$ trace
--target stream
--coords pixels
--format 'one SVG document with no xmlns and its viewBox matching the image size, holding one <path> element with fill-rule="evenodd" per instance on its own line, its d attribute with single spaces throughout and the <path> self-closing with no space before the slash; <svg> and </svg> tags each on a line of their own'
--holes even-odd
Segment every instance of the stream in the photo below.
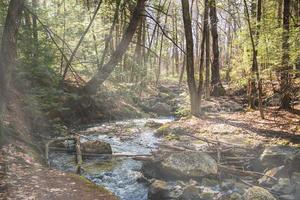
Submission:
<svg viewBox="0 0 300 200">
<path fill-rule="evenodd" d="M 84 171 L 83 176 L 95 183 L 104 187 L 112 192 L 122 200 L 148 200 L 148 186 L 142 182 L 138 181 L 142 174 L 141 173 L 142 162 L 134 160 L 130 158 L 118 157 L 120 158 L 113 158 L 110 160 L 106 160 L 99 158 L 95 158 L 85 159 L 83 166 Z M 89 140 L 98 140 L 110 143 L 113 153 L 119 153 L 132 155 L 151 154 L 151 151 L 157 148 L 156 144 L 160 139 L 154 136 L 155 130 L 144 126 L 149 121 L 154 121 L 160 123 L 166 123 L 172 121 L 174 118 L 162 118 L 160 119 L 137 119 L 113 122 L 90 126 L 87 130 L 94 130 L 93 134 L 89 134 L 85 137 L 82 138 L 82 141 Z M 75 156 L 70 154 L 58 152 L 51 152 L 50 154 L 51 166 L 64 171 L 75 172 Z M 116 135 L 115 127 L 119 128 Z M 106 130 L 104 134 L 102 130 Z"/>
</svg>

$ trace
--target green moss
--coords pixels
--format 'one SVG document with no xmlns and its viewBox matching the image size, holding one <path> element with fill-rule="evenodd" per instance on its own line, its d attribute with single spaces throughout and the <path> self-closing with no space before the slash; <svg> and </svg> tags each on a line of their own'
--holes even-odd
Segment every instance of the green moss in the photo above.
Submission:
<svg viewBox="0 0 300 200">
<path fill-rule="evenodd" d="M 113 160 L 111 161 L 99 163 L 85 164 L 83 166 L 84 170 L 90 174 L 96 174 L 100 172 L 106 171 L 110 171 L 111 170 L 116 166 L 117 162 L 116 160 Z"/>
<path fill-rule="evenodd" d="M 158 136 L 164 136 L 170 133 L 170 124 L 165 124 L 163 125 L 157 129 L 155 135 Z"/>
<path fill-rule="evenodd" d="M 165 137 L 165 138 L 170 141 L 175 140 L 179 140 L 180 138 L 176 135 L 171 133 L 169 134 Z"/>
</svg>

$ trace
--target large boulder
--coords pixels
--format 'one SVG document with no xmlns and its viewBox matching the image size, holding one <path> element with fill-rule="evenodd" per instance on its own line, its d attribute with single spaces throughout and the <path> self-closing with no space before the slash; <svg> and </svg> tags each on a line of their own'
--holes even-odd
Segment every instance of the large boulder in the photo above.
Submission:
<svg viewBox="0 0 300 200">
<path fill-rule="evenodd" d="M 90 154 L 112 154 L 112 149 L 110 144 L 102 141 L 87 141 L 82 143 L 81 144 L 81 150 L 83 153 Z"/>
<path fill-rule="evenodd" d="M 205 153 L 201 152 L 176 152 L 172 153 L 159 154 L 159 157 L 152 161 L 147 161 L 143 163 L 142 172 L 147 178 L 155 178 L 160 179 L 158 178 L 173 179 L 179 179 L 183 180 L 191 178 L 199 178 L 217 175 L 218 171 L 217 162 L 209 155 Z"/>
<path fill-rule="evenodd" d="M 169 175 L 173 177 L 182 178 L 190 178 L 197 177 L 195 178 L 203 177 L 211 175 L 217 175 L 218 171 L 217 162 L 209 155 L 205 153 L 199 152 L 181 152 L 177 153 L 172 153 L 162 160 L 161 164 L 162 170 L 163 171 Z"/>
<path fill-rule="evenodd" d="M 260 159 L 262 163 L 265 167 L 272 168 L 287 164 L 286 163 L 286 161 L 294 157 L 299 150 L 299 148 L 295 148 L 287 146 L 273 146 L 266 148 L 262 154 L 261 153 Z"/>
<path fill-rule="evenodd" d="M 165 103 L 163 103 L 159 102 L 155 104 L 151 107 L 151 111 L 159 115 L 166 116 L 172 115 L 171 114 L 171 110 L 172 110 L 171 106 Z"/>
<path fill-rule="evenodd" d="M 276 198 L 268 191 L 263 188 L 255 186 L 250 188 L 249 188 L 243 196 L 244 200 L 276 200 Z"/>
</svg>

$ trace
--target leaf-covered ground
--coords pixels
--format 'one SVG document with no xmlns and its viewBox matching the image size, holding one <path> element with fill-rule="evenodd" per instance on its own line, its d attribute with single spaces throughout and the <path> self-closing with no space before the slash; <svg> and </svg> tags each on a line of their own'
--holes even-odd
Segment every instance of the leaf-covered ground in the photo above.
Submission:
<svg viewBox="0 0 300 200">
<path fill-rule="evenodd" d="M 66 200 L 64 199 L 80 200 L 84 199 L 91 200 L 116 200 L 117 198 L 101 187 L 95 185 L 76 175 L 66 173 L 55 170 L 47 169 L 37 162 L 28 148 L 19 143 L 18 144 L 5 146 L 2 150 L 1 154 L 2 162 L 5 161 L 6 165 L 6 174 L 1 184 L 5 185 L 5 192 L 3 189 L 1 199 L 22 200 L 33 200 L 37 199 L 42 200 Z"/>
</svg>

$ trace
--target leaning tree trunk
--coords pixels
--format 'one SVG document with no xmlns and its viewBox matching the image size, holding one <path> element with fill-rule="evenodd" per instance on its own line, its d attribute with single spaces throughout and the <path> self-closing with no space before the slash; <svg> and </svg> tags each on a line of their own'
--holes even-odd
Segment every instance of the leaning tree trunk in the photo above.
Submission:
<svg viewBox="0 0 300 200">
<path fill-rule="evenodd" d="M 139 23 L 141 17 L 144 10 L 146 0 L 138 0 L 137 4 L 129 24 L 123 36 L 123 37 L 115 51 L 113 53 L 109 61 L 98 70 L 97 74 L 84 86 L 84 91 L 91 95 L 96 94 L 97 90 L 98 87 L 107 79 L 114 70 L 117 64 L 121 61 L 123 56 L 127 49 L 131 41 Z"/>
<path fill-rule="evenodd" d="M 291 95 L 290 93 L 291 79 L 289 71 L 291 68 L 289 64 L 289 56 L 290 58 L 289 51 L 289 42 L 288 44 L 289 36 L 289 30 L 290 10 L 290 0 L 284 0 L 283 7 L 283 23 L 282 44 L 282 68 L 280 71 L 280 83 L 281 103 L 281 108 L 286 110 L 291 109 Z"/>
<path fill-rule="evenodd" d="M 212 38 L 213 56 L 213 61 L 211 67 L 211 88 L 212 86 L 211 95 L 214 96 L 221 96 L 225 95 L 225 90 L 222 85 L 220 78 L 220 72 L 219 53 L 218 34 L 217 25 L 218 21 L 217 16 L 216 5 L 216 1 L 214 0 L 210 0 L 210 11 L 211 31 Z"/>
<path fill-rule="evenodd" d="M 24 0 L 10 0 L 9 6 L 5 24 L 3 32 L 1 44 L 0 49 L 0 102 L 0 123 L 5 110 L 5 105 L 7 93 L 7 88 L 10 82 L 11 76 L 13 70 L 16 65 L 17 47 L 17 39 L 16 37 L 20 23 L 22 12 L 24 5 Z"/>
</svg>

